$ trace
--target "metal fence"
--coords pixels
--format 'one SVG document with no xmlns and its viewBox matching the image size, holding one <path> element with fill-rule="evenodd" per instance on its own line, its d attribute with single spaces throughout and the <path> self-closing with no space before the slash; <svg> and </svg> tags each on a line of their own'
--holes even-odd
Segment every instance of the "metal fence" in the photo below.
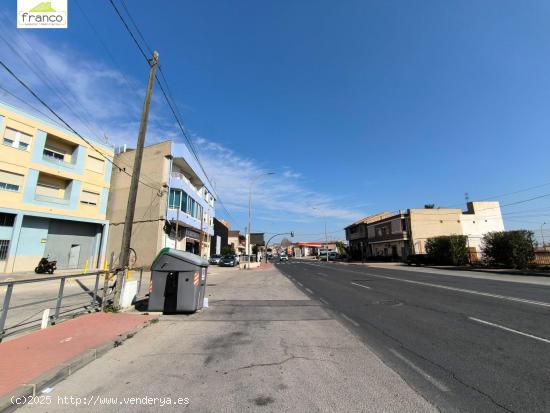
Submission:
<svg viewBox="0 0 550 413">
<path fill-rule="evenodd" d="M 5 288 L 2 307 L 0 311 L 0 342 L 7 336 L 18 334 L 27 330 L 38 328 L 42 324 L 45 310 L 47 318 L 47 324 L 55 324 L 65 319 L 71 318 L 80 313 L 99 311 L 103 310 L 114 293 L 116 273 L 107 271 L 53 276 L 4 281 L 0 283 L 0 290 Z M 14 295 L 18 293 L 18 288 L 29 284 L 45 288 L 44 283 L 50 283 L 58 280 L 57 294 L 51 298 L 43 298 L 38 300 L 30 301 L 21 296 L 22 302 L 15 305 L 10 305 L 13 300 Z M 8 324 L 8 313 L 12 314 L 18 310 L 22 313 L 24 308 L 38 307 L 40 311 L 22 315 L 22 320 Z M 66 294 L 65 291 L 67 282 L 75 279 L 82 291 Z M 143 273 L 143 269 L 133 269 L 139 272 L 138 297 L 140 292 Z M 93 288 L 89 289 L 82 281 L 89 281 L 94 279 Z M 74 298 L 83 296 L 83 300 L 74 303 Z M 68 299 L 73 299 L 71 303 L 66 304 Z M 49 310 L 53 310 L 53 314 L 49 316 Z"/>
</svg>

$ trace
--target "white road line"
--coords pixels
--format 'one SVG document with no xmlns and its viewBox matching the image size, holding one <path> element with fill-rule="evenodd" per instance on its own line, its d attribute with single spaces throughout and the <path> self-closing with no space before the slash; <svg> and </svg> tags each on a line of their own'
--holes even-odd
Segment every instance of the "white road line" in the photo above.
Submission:
<svg viewBox="0 0 550 413">
<path fill-rule="evenodd" d="M 431 376 L 400 353 L 393 349 L 388 350 L 404 362 L 411 368 L 422 376 L 428 381 L 440 390 L 444 392 L 450 392 L 449 388 L 442 383 Z"/>
<path fill-rule="evenodd" d="M 298 285 L 302 287 L 303 287 L 303 284 L 301 282 L 297 282 Z"/>
<path fill-rule="evenodd" d="M 354 285 L 368 289 L 371 289 L 371 287 L 363 285 L 357 283 L 351 282 L 352 285 Z"/>
<path fill-rule="evenodd" d="M 328 305 L 328 302 L 322 298 L 319 298 L 319 299 L 323 304 Z"/>
<path fill-rule="evenodd" d="M 477 322 L 483 324 L 498 328 L 507 331 L 524 336 L 537 340 L 550 344 L 550 340 L 526 333 L 516 330 L 500 325 L 496 324 L 483 320 L 472 317 L 468 317 L 469 319 Z"/>
<path fill-rule="evenodd" d="M 349 317 L 343 313 L 340 313 L 342 316 L 350 322 L 357 327 L 359 327 L 359 323 L 358 323 L 354 320 Z"/>
<path fill-rule="evenodd" d="M 484 296 L 506 300 L 511 301 L 518 302 L 535 305 L 546 307 L 550 307 L 550 303 L 531 300 L 501 295 L 482 292 L 478 291 L 446 286 L 442 285 L 425 282 L 411 280 L 368 273 L 342 269 L 342 271 L 350 272 L 356 274 L 363 274 L 369 276 L 397 281 L 414 284 L 455 291 L 476 295 Z"/>
<path fill-rule="evenodd" d="M 327 274 L 326 274 L 319 272 L 317 274 L 322 276 L 327 277 Z"/>
<path fill-rule="evenodd" d="M 309 292 L 311 294 L 313 294 L 313 291 L 310 289 L 306 287 L 305 290 Z"/>
</svg>

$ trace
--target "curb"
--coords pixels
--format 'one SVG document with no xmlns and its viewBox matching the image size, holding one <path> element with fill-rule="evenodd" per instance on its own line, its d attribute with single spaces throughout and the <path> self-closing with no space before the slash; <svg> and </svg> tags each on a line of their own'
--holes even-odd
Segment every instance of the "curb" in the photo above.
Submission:
<svg viewBox="0 0 550 413">
<path fill-rule="evenodd" d="M 12 412 L 26 403 L 20 404 L 15 404 L 10 401 L 14 398 L 27 398 L 31 396 L 37 396 L 40 390 L 51 386 L 65 379 L 72 374 L 93 361 L 105 354 L 112 349 L 117 347 L 143 329 L 158 321 L 159 317 L 155 317 L 148 320 L 142 324 L 112 339 L 96 348 L 87 350 L 62 364 L 47 371 L 33 380 L 34 383 L 26 383 L 8 393 L 0 397 L 0 412 Z"/>
</svg>

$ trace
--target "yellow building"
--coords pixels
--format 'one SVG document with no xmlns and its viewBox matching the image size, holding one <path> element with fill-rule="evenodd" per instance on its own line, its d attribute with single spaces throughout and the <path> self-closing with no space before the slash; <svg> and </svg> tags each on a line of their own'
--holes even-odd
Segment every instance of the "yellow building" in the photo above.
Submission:
<svg viewBox="0 0 550 413">
<path fill-rule="evenodd" d="M 96 268 L 103 258 L 108 231 L 106 212 L 111 173 L 111 163 L 105 158 L 112 159 L 114 152 L 112 148 L 88 138 L 92 145 L 65 129 L 47 120 L 41 119 L 4 103 L 0 104 L 0 272 L 8 273 L 33 270 L 44 255 L 58 261 L 58 268 L 83 268 L 87 261 L 89 268 Z"/>
</svg>

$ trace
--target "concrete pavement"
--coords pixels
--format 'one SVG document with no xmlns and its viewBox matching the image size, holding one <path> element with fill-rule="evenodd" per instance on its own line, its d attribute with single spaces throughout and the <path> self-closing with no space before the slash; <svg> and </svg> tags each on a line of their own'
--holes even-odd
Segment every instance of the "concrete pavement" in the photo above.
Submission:
<svg viewBox="0 0 550 413">
<path fill-rule="evenodd" d="M 207 291 L 211 307 L 191 316 L 179 315 L 161 316 L 159 322 L 142 331 L 135 337 L 79 371 L 55 387 L 49 395 L 54 402 L 46 408 L 50 412 L 73 411 L 76 406 L 58 402 L 66 396 L 77 397 L 94 405 L 78 407 L 83 411 L 160 411 L 160 403 L 179 403 L 163 407 L 162 411 L 181 411 L 186 399 L 189 411 L 202 412 L 282 411 L 287 412 L 332 412 L 336 411 L 409 412 L 435 411 L 434 407 L 419 395 L 352 334 L 318 301 L 310 299 L 275 269 L 243 270 L 228 268 L 209 275 Z M 43 411 L 43 407 L 27 405 L 20 411 Z"/>
</svg>

